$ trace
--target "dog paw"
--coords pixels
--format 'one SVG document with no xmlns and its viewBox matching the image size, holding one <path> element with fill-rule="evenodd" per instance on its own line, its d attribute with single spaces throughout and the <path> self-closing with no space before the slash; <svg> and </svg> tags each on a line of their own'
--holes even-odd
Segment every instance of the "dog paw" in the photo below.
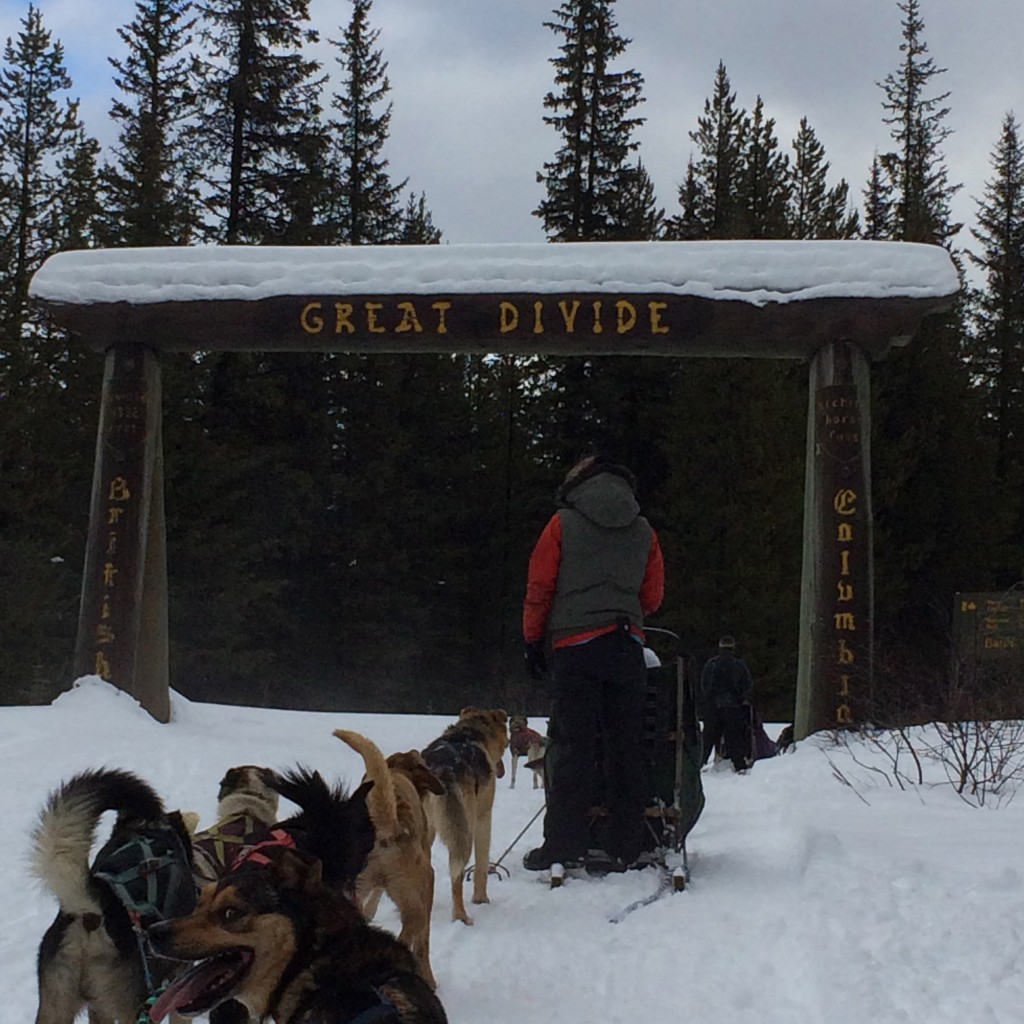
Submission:
<svg viewBox="0 0 1024 1024">
<path fill-rule="evenodd" d="M 486 894 L 478 896 L 474 895 L 472 898 L 472 903 L 477 905 L 484 904 L 489 904 L 491 899 Z"/>
</svg>

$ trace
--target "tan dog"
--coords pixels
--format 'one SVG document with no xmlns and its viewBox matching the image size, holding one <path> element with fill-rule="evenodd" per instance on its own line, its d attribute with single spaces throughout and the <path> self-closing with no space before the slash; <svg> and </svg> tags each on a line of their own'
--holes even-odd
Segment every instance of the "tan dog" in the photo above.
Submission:
<svg viewBox="0 0 1024 1024">
<path fill-rule="evenodd" d="M 356 889 L 357 899 L 368 921 L 373 919 L 384 891 L 398 908 L 402 924 L 399 939 L 406 943 L 416 958 L 421 974 L 433 990 L 437 987 L 429 959 L 430 928 L 435 879 L 431 858 L 433 832 L 427 818 L 422 798 L 425 793 L 444 794 L 444 786 L 426 766 L 418 752 L 412 751 L 394 755 L 386 760 L 380 750 L 371 740 L 353 731 L 338 729 L 333 734 L 361 755 L 365 765 L 364 781 L 372 779 L 373 785 L 367 797 L 367 805 L 376 833 L 376 841 L 365 868 L 358 878 Z"/>
<path fill-rule="evenodd" d="M 535 730 L 529 727 L 527 717 L 519 715 L 509 717 L 509 750 L 511 766 L 511 775 L 510 788 L 514 788 L 516 779 L 518 761 L 520 757 L 525 757 L 527 766 L 533 771 L 533 789 L 542 788 L 544 783 L 543 759 L 545 747 L 544 738 Z"/>
<path fill-rule="evenodd" d="M 452 900 L 452 918 L 468 925 L 474 923 L 466 911 L 463 892 L 463 876 L 472 854 L 474 858 L 472 902 L 476 904 L 488 903 L 487 880 L 490 864 L 491 822 L 497 779 L 505 775 L 502 759 L 508 744 L 507 713 L 501 709 L 484 710 L 469 706 L 460 712 L 459 719 L 421 752 L 427 766 L 444 785 L 445 795 L 427 795 L 425 802 L 428 818 L 448 850 Z"/>
</svg>

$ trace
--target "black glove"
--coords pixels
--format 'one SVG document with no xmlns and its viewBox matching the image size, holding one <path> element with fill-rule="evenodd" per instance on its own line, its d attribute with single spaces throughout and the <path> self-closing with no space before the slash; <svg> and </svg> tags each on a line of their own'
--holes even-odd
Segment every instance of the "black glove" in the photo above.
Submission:
<svg viewBox="0 0 1024 1024">
<path fill-rule="evenodd" d="M 543 641 L 526 642 L 525 656 L 526 669 L 530 677 L 535 680 L 542 680 L 547 672 L 547 667 Z"/>
</svg>

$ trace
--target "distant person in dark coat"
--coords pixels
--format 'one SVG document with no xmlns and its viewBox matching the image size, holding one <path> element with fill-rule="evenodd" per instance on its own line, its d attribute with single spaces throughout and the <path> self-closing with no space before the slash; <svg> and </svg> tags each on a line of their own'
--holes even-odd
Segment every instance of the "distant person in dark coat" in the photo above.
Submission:
<svg viewBox="0 0 1024 1024">
<path fill-rule="evenodd" d="M 702 740 L 704 764 L 717 744 L 721 739 L 736 772 L 747 771 L 752 763 L 751 711 L 752 677 L 746 664 L 735 652 L 735 639 L 731 636 L 721 636 L 718 653 L 705 664 L 701 677 L 701 693 L 704 721 Z"/>
</svg>

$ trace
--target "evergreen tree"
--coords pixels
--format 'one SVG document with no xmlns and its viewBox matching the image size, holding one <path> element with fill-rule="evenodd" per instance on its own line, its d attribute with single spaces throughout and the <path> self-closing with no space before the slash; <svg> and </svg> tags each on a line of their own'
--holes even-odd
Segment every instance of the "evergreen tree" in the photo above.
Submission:
<svg viewBox="0 0 1024 1024">
<path fill-rule="evenodd" d="M 204 0 L 197 7 L 205 19 L 200 36 L 215 60 L 201 60 L 198 71 L 201 111 L 197 134 L 206 166 L 207 205 L 217 219 L 210 227 L 212 237 L 231 244 L 305 240 L 312 232 L 311 211 L 321 211 L 326 200 L 326 179 L 319 169 L 327 143 L 320 122 L 320 64 L 303 56 L 303 45 L 317 42 L 317 33 L 307 27 L 309 0 Z"/>
<path fill-rule="evenodd" d="M 402 226 L 399 240 L 403 244 L 439 244 L 442 239 L 442 231 L 434 226 L 431 214 L 426 203 L 425 193 L 413 194 L 408 197 L 402 221 Z"/>
<path fill-rule="evenodd" d="M 745 144 L 742 154 L 740 181 L 743 229 L 742 236 L 752 238 L 784 238 L 789 236 L 787 217 L 791 191 L 789 161 L 786 155 L 778 151 L 779 143 L 775 131 L 775 120 L 765 116 L 762 97 L 758 96 L 745 133 Z"/>
<path fill-rule="evenodd" d="M 883 109 L 887 112 L 882 121 L 888 125 L 897 148 L 879 158 L 895 190 L 896 198 L 893 214 L 893 233 L 900 240 L 943 243 L 952 238 L 961 226 L 950 221 L 950 203 L 961 185 L 950 183 L 940 147 L 952 131 L 944 122 L 950 110 L 944 105 L 950 94 L 929 95 L 934 79 L 947 69 L 937 67 L 928 52 L 919 0 L 900 0 L 897 5 L 902 12 L 903 58 L 898 70 L 887 75 L 880 85 L 884 93 Z"/>
<path fill-rule="evenodd" d="M 72 84 L 63 63 L 63 47 L 45 30 L 39 9 L 30 4 L 19 35 L 7 43 L 0 72 L 0 202 L 4 215 L 0 230 L 0 394 L 4 395 L 0 424 L 0 670 L 0 693 L 9 703 L 51 698 L 69 682 L 95 437 L 95 413 L 103 364 L 92 355 L 69 347 L 28 299 L 30 278 L 46 258 L 62 248 L 90 244 L 93 231 L 96 143 L 83 132 L 75 102 L 65 97 Z"/>
<path fill-rule="evenodd" d="M 195 19 L 190 16 L 191 0 L 136 0 L 134 20 L 117 31 L 128 50 L 125 58 L 109 60 L 116 73 L 114 83 L 123 97 L 114 101 L 109 114 L 120 127 L 114 162 L 102 174 L 107 212 L 106 244 L 137 246 L 188 244 L 193 238 L 198 222 L 198 197 L 195 184 L 196 171 L 183 135 L 183 122 L 194 114 L 195 99 L 190 80 L 191 61 L 187 54 Z"/>
<path fill-rule="evenodd" d="M 688 161 L 686 178 L 683 185 L 679 187 L 678 200 L 683 212 L 666 219 L 664 231 L 665 238 L 671 240 L 697 240 L 706 237 L 705 226 L 701 220 L 698 211 L 701 204 L 701 186 L 697 179 L 695 163 L 692 154 Z"/>
<path fill-rule="evenodd" d="M 46 234 L 54 240 L 58 249 L 88 248 L 97 244 L 97 231 L 103 208 L 99 194 L 97 164 L 100 150 L 99 143 L 80 128 L 74 135 L 71 151 L 61 159 L 59 175 L 63 182 L 58 202 L 51 215 L 51 224 Z"/>
<path fill-rule="evenodd" d="M 703 117 L 698 118 L 698 129 L 689 135 L 698 148 L 697 160 L 692 162 L 686 185 L 680 193 L 680 203 L 693 211 L 687 237 L 722 238 L 742 237 L 744 217 L 741 182 L 750 120 L 743 109 L 736 106 L 736 99 L 724 63 L 720 62 L 717 68 L 712 96 L 705 101 Z"/>
<path fill-rule="evenodd" d="M 544 24 L 561 38 L 560 56 L 552 59 L 556 89 L 545 96 L 544 107 L 553 112 L 543 118 L 560 136 L 561 144 L 553 160 L 544 164 L 544 172 L 537 175 L 547 194 L 533 214 L 541 218 L 548 238 L 557 242 L 616 238 L 620 185 L 629 154 L 638 148 L 632 133 L 645 120 L 631 114 L 642 101 L 643 78 L 636 70 L 613 71 L 612 66 L 631 41 L 618 34 L 613 0 L 566 0 L 553 12 L 557 20 Z"/>
<path fill-rule="evenodd" d="M 805 116 L 800 122 L 799 130 L 792 144 L 794 156 L 791 166 L 790 199 L 788 218 L 792 237 L 799 239 L 839 239 L 856 237 L 860 223 L 856 211 L 851 211 L 849 201 L 849 187 L 844 179 L 833 187 L 828 187 L 827 176 L 830 165 L 825 158 L 825 150 Z"/>
<path fill-rule="evenodd" d="M 873 377 L 873 495 L 875 507 L 876 622 L 881 654 L 880 692 L 887 690 L 886 666 L 907 656 L 938 678 L 948 663 L 949 623 L 955 591 L 984 588 L 990 583 L 979 567 L 991 564 L 994 537 L 999 527 L 996 517 L 978 514 L 976 495 L 993 493 L 991 449 L 981 433 L 964 425 L 979 422 L 980 412 L 962 350 L 964 308 L 960 303 L 950 313 L 926 321 L 911 342 L 877 365 Z M 867 192 L 875 208 L 868 211 L 868 227 L 880 231 L 883 209 L 891 211 L 887 234 L 895 241 L 948 243 L 960 226 L 950 222 L 950 200 L 960 186 L 951 184 L 939 147 L 948 136 L 946 94 L 932 96 L 933 79 L 942 72 L 927 55 L 918 0 L 903 0 L 897 5 L 904 14 L 900 66 L 882 82 L 884 121 L 898 149 L 877 159 L 886 181 L 873 180 Z M 889 686 L 900 686 L 901 664 Z"/>
<path fill-rule="evenodd" d="M 638 160 L 636 164 L 624 167 L 620 173 L 620 181 L 616 205 L 612 211 L 612 228 L 608 237 L 615 240 L 639 241 L 659 239 L 664 234 L 664 209 L 657 207 L 654 185 L 642 161 Z"/>
<path fill-rule="evenodd" d="M 58 216 L 63 186 L 61 171 L 82 141 L 77 101 L 62 97 L 73 85 L 64 66 L 64 50 L 60 42 L 51 42 L 51 33 L 43 27 L 41 10 L 30 4 L 17 39 L 7 41 L 0 77 L 0 190 L 12 218 L 3 225 L 3 248 L 9 256 L 0 270 L 0 342 L 8 358 L 14 358 L 29 316 L 28 293 L 30 278 L 46 257 L 59 248 L 59 239 L 51 233 Z"/>
<path fill-rule="evenodd" d="M 893 222 L 893 188 L 883 167 L 881 157 L 876 153 L 871 166 L 867 185 L 863 193 L 864 201 L 864 226 L 861 237 L 870 240 L 887 240 L 892 238 Z"/>
<path fill-rule="evenodd" d="M 331 217 L 336 240 L 350 244 L 383 243 L 399 240 L 403 225 L 400 195 L 407 181 L 392 184 L 388 171 L 388 160 L 381 154 L 389 133 L 392 105 L 387 99 L 390 87 L 382 51 L 376 47 L 380 32 L 368 26 L 372 0 L 353 0 L 353 14 L 341 41 L 331 41 L 339 50 L 338 62 L 344 73 L 344 90 L 332 99 L 332 106 L 341 116 L 329 126 L 335 139 L 333 158 L 336 181 L 334 191 L 336 207 Z"/>
<path fill-rule="evenodd" d="M 970 252 L 970 260 L 985 274 L 985 286 L 980 295 L 976 316 L 976 338 L 971 360 L 971 369 L 982 390 L 986 408 L 985 422 L 995 434 L 997 474 L 1002 482 L 1012 485 L 1013 502 L 1020 516 L 1020 486 L 1024 481 L 1024 145 L 1014 113 L 1005 114 L 1001 135 L 990 157 L 994 176 L 986 184 L 984 194 L 978 204 L 977 225 L 971 232 L 981 248 L 979 253 Z M 1019 521 L 1015 541 L 1018 548 L 1024 539 L 1019 530 L 1024 524 Z"/>
</svg>

